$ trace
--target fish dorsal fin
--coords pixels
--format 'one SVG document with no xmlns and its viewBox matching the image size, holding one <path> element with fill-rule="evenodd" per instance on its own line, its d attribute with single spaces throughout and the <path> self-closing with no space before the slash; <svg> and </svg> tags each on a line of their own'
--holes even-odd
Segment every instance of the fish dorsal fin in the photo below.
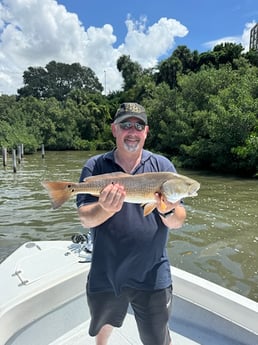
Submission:
<svg viewBox="0 0 258 345">
<path fill-rule="evenodd" d="M 132 175 L 122 172 L 114 172 L 110 173 L 101 174 L 102 179 L 108 179 L 112 180 L 114 178 L 119 178 L 132 177 Z M 94 175 L 87 177 L 83 180 L 84 182 L 90 180 L 99 179 L 100 177 L 100 175 Z"/>
<path fill-rule="evenodd" d="M 132 176 L 132 175 L 121 171 L 119 172 L 115 172 L 103 174 L 103 176 L 107 176 L 110 175 L 108 176 L 119 177 L 125 177 Z"/>
</svg>

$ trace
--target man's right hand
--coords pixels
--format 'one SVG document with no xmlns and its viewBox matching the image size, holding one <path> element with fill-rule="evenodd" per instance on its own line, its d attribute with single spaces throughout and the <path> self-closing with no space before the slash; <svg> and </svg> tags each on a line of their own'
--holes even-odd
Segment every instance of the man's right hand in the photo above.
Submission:
<svg viewBox="0 0 258 345">
<path fill-rule="evenodd" d="M 116 184 L 109 184 L 101 191 L 98 202 L 103 209 L 107 212 L 111 213 L 115 213 L 121 210 L 126 194 L 126 192 L 123 186 L 124 185 Z"/>
<path fill-rule="evenodd" d="M 117 212 L 121 210 L 125 198 L 126 192 L 123 186 L 118 184 L 109 184 L 100 193 L 98 201 L 89 204 L 83 205 L 78 209 L 79 216 L 82 224 L 85 228 L 90 228 L 95 227 L 101 224 L 111 217 Z"/>
</svg>

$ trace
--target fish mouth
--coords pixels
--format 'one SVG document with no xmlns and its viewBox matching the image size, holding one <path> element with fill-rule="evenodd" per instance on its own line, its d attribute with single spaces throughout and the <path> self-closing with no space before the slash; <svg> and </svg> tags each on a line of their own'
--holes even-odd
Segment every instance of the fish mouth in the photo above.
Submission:
<svg viewBox="0 0 258 345">
<path fill-rule="evenodd" d="M 197 196 L 198 194 L 197 192 L 200 188 L 200 183 L 196 182 L 197 183 L 193 183 L 192 186 L 191 184 L 188 190 L 188 195 L 191 196 Z"/>
</svg>

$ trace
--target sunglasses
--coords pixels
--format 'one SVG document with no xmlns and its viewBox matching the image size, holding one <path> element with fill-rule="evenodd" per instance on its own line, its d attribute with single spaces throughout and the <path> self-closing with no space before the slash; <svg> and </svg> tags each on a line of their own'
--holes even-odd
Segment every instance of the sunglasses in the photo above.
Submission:
<svg viewBox="0 0 258 345">
<path fill-rule="evenodd" d="M 133 127 L 138 131 L 143 131 L 145 128 L 145 124 L 140 123 L 136 122 L 135 123 L 129 122 L 121 122 L 120 124 L 119 122 L 119 127 L 123 130 L 128 130 L 132 128 Z"/>
</svg>

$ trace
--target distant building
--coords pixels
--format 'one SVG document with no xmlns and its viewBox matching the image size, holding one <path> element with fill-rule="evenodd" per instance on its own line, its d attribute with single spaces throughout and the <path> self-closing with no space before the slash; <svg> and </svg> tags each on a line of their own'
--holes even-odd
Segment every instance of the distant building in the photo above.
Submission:
<svg viewBox="0 0 258 345">
<path fill-rule="evenodd" d="M 251 29 L 250 34 L 250 44 L 249 48 L 250 50 L 253 49 L 258 51 L 258 23 Z"/>
</svg>

